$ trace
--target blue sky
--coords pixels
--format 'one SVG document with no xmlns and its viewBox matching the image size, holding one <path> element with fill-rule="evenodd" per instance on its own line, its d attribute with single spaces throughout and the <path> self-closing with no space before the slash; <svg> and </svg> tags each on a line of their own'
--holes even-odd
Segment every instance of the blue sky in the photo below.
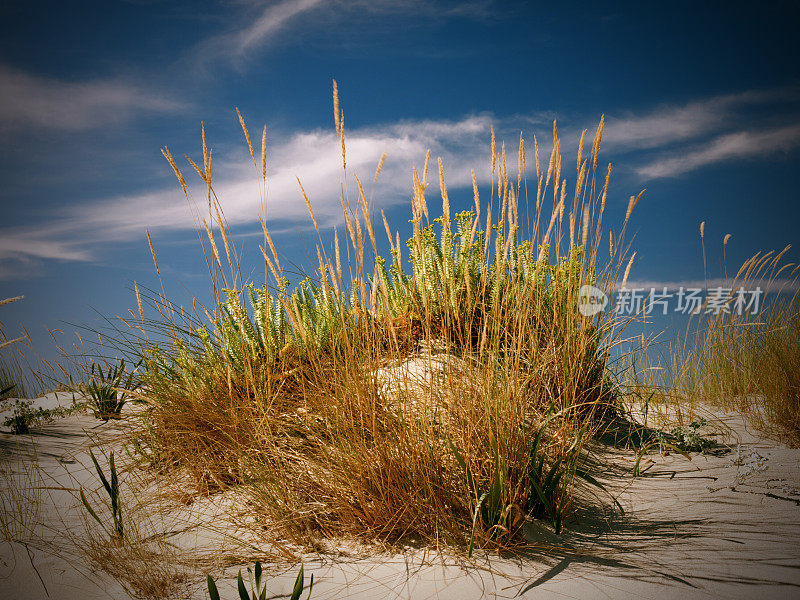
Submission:
<svg viewBox="0 0 800 600">
<path fill-rule="evenodd" d="M 573 163 L 581 129 L 593 131 L 602 113 L 607 117 L 601 161 L 614 164 L 606 223 L 620 223 L 629 196 L 647 188 L 631 224 L 637 256 L 630 279 L 643 282 L 693 283 L 704 278 L 698 227 L 705 220 L 710 277 L 721 276 L 722 237 L 729 233 L 728 265 L 737 265 L 756 252 L 793 246 L 788 258 L 797 258 L 800 178 L 800 10 L 794 2 L 742 3 L 578 3 L 318 0 L 189 2 L 156 0 L 47 2 L 6 0 L 0 10 L 0 297 L 25 294 L 25 301 L 3 307 L 0 316 L 9 337 L 26 327 L 43 357 L 56 354 L 44 328 L 62 328 L 70 341 L 71 323 L 99 324 L 98 315 L 117 316 L 133 306 L 132 285 L 159 288 L 144 231 L 150 229 L 167 291 L 181 302 L 186 290 L 207 301 L 207 276 L 190 209 L 159 149 L 167 145 L 175 156 L 200 157 L 200 122 L 204 122 L 213 154 L 217 192 L 244 254 L 245 273 L 263 279 L 258 260 L 258 184 L 235 114 L 237 106 L 254 132 L 268 124 L 268 220 L 285 260 L 308 270 L 315 239 L 294 177 L 300 177 L 324 227 L 339 226 L 339 159 L 331 109 L 331 78 L 338 79 L 347 132 L 349 173 L 370 181 L 382 152 L 389 152 L 384 173 L 370 194 L 398 229 L 407 222 L 411 163 L 422 164 L 426 149 L 443 158 L 454 204 L 471 204 L 470 168 L 488 188 L 490 125 L 514 148 L 521 130 L 529 142 L 534 134 L 546 145 L 554 119 L 558 119 L 565 164 Z M 189 178 L 202 201 L 199 178 Z"/>
</svg>

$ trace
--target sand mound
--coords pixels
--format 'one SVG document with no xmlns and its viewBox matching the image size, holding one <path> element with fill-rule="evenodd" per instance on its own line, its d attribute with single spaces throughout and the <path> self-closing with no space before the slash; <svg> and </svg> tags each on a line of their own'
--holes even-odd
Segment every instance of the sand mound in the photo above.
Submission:
<svg viewBox="0 0 800 600">
<path fill-rule="evenodd" d="M 680 455 L 649 454 L 643 465 L 644 476 L 632 479 L 633 453 L 606 448 L 611 473 L 605 480 L 626 511 L 624 515 L 600 505 L 576 513 L 566 533 L 557 537 L 542 523 L 531 528 L 531 541 L 549 549 L 511 558 L 480 556 L 468 564 L 457 558 L 413 549 L 393 557 L 352 547 L 304 559 L 305 572 L 315 574 L 314 598 L 380 598 L 585 597 L 692 598 L 785 598 L 800 594 L 800 452 L 760 438 L 731 416 L 719 415 L 732 428 L 725 442 L 731 450 L 712 454 L 692 454 L 692 462 Z M 102 547 L 102 537 L 77 498 L 80 487 L 101 507 L 100 485 L 87 453 L 93 443 L 99 456 L 113 446 L 125 422 L 102 423 L 86 414 L 76 414 L 33 429 L 32 435 L 16 436 L 0 432 L 1 489 L 3 506 L 0 552 L 0 597 L 24 600 L 45 598 L 78 599 L 147 597 L 160 591 L 168 597 L 205 598 L 204 573 L 214 573 L 223 598 L 236 598 L 234 578 L 238 569 L 249 561 L 259 541 L 250 528 L 235 529 L 246 517 L 246 506 L 232 491 L 188 503 L 170 486 L 148 483 L 148 501 L 137 506 L 129 498 L 145 499 L 133 470 L 128 479 L 137 481 L 122 489 L 140 543 L 135 551 L 105 547 L 106 572 L 93 569 L 92 554 Z M 268 593 L 289 594 L 297 567 L 274 570 Z M 95 546 L 75 542 L 93 531 Z"/>
</svg>

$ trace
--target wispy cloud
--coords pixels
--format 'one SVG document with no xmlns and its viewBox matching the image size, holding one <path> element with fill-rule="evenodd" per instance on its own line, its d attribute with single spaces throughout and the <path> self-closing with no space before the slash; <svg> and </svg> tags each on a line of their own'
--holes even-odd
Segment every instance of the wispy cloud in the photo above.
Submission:
<svg viewBox="0 0 800 600">
<path fill-rule="evenodd" d="M 471 185 L 470 167 L 488 164 L 489 153 L 487 141 L 491 118 L 484 115 L 467 117 L 458 121 L 404 122 L 384 127 L 353 130 L 347 133 L 347 154 L 348 186 L 355 191 L 354 173 L 360 178 L 369 193 L 374 184 L 376 207 L 380 208 L 407 201 L 411 188 L 411 164 L 421 169 L 428 148 L 433 152 L 429 193 L 433 199 L 438 193 L 435 156 L 443 156 L 448 184 L 455 188 Z M 143 238 L 145 227 L 154 233 L 195 228 L 196 222 L 176 182 L 174 186 L 146 193 L 105 199 L 64 209 L 58 218 L 35 227 L 11 229 L 0 232 L 0 259 L 26 257 L 68 260 L 92 260 L 103 243 L 130 241 Z M 334 132 L 319 130 L 294 134 L 270 149 L 267 206 L 267 218 L 271 225 L 308 221 L 308 214 L 297 183 L 299 177 L 314 206 L 315 214 L 321 224 L 332 225 L 340 222 L 341 146 Z M 220 174 L 215 187 L 229 225 L 256 224 L 261 205 L 257 174 L 244 156 L 216 165 L 215 172 Z M 373 183 L 375 169 L 383 152 L 389 153 L 377 185 Z M 195 192 L 199 202 L 203 205 L 205 185 L 197 178 Z M 94 231 L 90 246 L 85 240 L 84 231 Z M 187 165 L 186 176 L 191 180 L 192 169 Z"/>
<path fill-rule="evenodd" d="M 800 146 L 800 123 L 751 131 L 732 131 L 726 115 L 747 104 L 764 102 L 779 94 L 752 92 L 720 97 L 624 118 L 609 118 L 605 138 L 612 156 L 623 157 L 643 179 L 676 175 L 723 161 L 759 156 Z M 371 193 L 373 175 L 380 156 L 387 151 L 388 158 L 375 189 L 376 208 L 385 208 L 408 200 L 411 186 L 411 164 L 421 168 L 428 148 L 434 158 L 442 156 L 449 188 L 470 188 L 472 167 L 482 185 L 488 181 L 489 129 L 493 124 L 500 140 L 515 138 L 514 119 L 479 113 L 454 120 L 403 121 L 347 131 L 348 188 L 356 190 L 352 175 L 356 173 Z M 94 259 L 103 243 L 142 239 L 145 227 L 155 233 L 193 229 L 197 223 L 177 185 L 137 194 L 119 196 L 65 208 L 57 218 L 34 227 L 0 230 L 0 258 L 26 257 L 80 261 Z M 291 133 L 269 146 L 267 218 L 273 227 L 307 222 L 307 212 L 296 182 L 299 177 L 313 204 L 317 220 L 328 227 L 341 221 L 340 201 L 341 159 L 339 141 L 332 130 L 316 130 Z M 250 157 L 242 154 L 215 161 L 215 189 L 231 226 L 255 224 L 261 205 L 257 173 L 248 163 Z M 521 119 L 530 127 L 550 129 L 544 113 L 533 113 Z M 429 198 L 438 196 L 438 179 L 434 169 L 429 176 Z M 539 155 L 546 161 L 550 144 L 542 142 Z M 196 181 L 197 199 L 203 204 L 203 183 Z M 97 232 L 89 244 L 82 234 L 87 230 Z M 510 167 L 516 163 L 516 153 L 511 151 Z M 575 130 L 563 133 L 563 140 L 573 136 Z M 639 154 L 645 154 L 646 161 L 634 162 Z"/>
<path fill-rule="evenodd" d="M 118 79 L 99 79 L 76 82 L 44 77 L 25 72 L 0 63 L 0 129 L 42 128 L 70 132 L 94 128 L 121 121 L 145 113 L 166 113 L 182 110 L 184 104 L 164 94 Z"/>
<path fill-rule="evenodd" d="M 415 23 L 429 23 L 435 20 L 455 18 L 479 19 L 484 20 L 491 18 L 495 12 L 489 9 L 492 0 L 477 0 L 457 2 L 444 2 L 440 0 L 281 0 L 265 6 L 258 2 L 258 11 L 253 7 L 240 13 L 235 23 L 228 25 L 228 30 L 203 40 L 190 52 L 191 59 L 202 65 L 222 60 L 239 64 L 250 54 L 278 41 L 296 39 L 286 36 L 280 37 L 291 29 L 301 27 L 306 35 L 311 28 L 319 26 L 329 28 L 346 20 L 362 19 L 372 16 L 389 16 L 398 15 L 408 18 L 412 15 Z"/>
<path fill-rule="evenodd" d="M 645 114 L 609 115 L 604 136 L 605 149 L 618 153 L 637 152 L 643 159 L 632 158 L 629 163 L 640 177 L 650 179 L 677 176 L 709 165 L 737 159 L 744 159 L 790 150 L 800 145 L 800 114 L 790 111 L 769 109 L 787 102 L 794 103 L 800 98 L 800 89 L 793 87 L 771 90 L 756 90 L 707 98 L 676 106 L 663 106 Z M 785 115 L 783 121 L 776 124 L 774 115 Z M 757 111 L 761 118 L 754 117 L 752 111 Z M 773 115 L 765 119 L 764 114 Z"/>
<path fill-rule="evenodd" d="M 322 0 L 285 0 L 265 7 L 256 17 L 246 24 L 231 29 L 230 31 L 213 36 L 203 41 L 195 50 L 195 55 L 201 62 L 220 57 L 240 59 L 248 52 L 265 44 L 282 30 L 289 26 L 296 17 L 324 4 Z"/>
<path fill-rule="evenodd" d="M 24 227 L 4 230 L 0 236 L 0 261 L 6 261 L 0 272 L 0 279 L 9 278 L 13 274 L 18 274 L 20 264 L 26 264 L 31 259 L 54 259 L 68 261 L 88 261 L 92 259 L 92 253 L 80 241 L 80 233 L 71 226 L 63 222 L 50 222 L 40 227 Z"/>
<path fill-rule="evenodd" d="M 768 154 L 790 150 L 800 146 L 800 123 L 762 131 L 745 131 L 726 134 L 714 138 L 706 143 L 693 148 L 650 163 L 638 168 L 637 172 L 642 176 L 649 179 L 674 176 L 695 170 L 701 167 L 733 159 L 740 159 L 764 156 Z"/>
<path fill-rule="evenodd" d="M 657 148 L 676 142 L 692 139 L 730 127 L 733 115 L 743 108 L 798 97 L 798 90 L 790 89 L 780 89 L 763 91 L 749 91 L 736 94 L 730 94 L 692 101 L 678 106 L 670 105 L 662 106 L 644 114 L 609 115 L 604 141 L 609 146 L 621 146 L 627 149 L 638 149 Z"/>
</svg>

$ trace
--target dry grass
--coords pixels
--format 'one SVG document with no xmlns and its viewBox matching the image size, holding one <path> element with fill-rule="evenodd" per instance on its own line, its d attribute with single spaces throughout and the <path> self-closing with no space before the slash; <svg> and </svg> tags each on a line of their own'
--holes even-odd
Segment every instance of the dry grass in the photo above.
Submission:
<svg viewBox="0 0 800 600">
<path fill-rule="evenodd" d="M 30 348 L 30 339 L 27 334 L 13 338 L 8 338 L 4 330 L 3 324 L 0 320 L 0 399 L 7 397 L 26 397 L 25 356 L 22 347 Z M 0 307 L 5 305 L 22 300 L 24 296 L 18 296 L 0 300 Z"/>
<path fill-rule="evenodd" d="M 164 598 L 187 599 L 195 598 L 197 591 L 193 587 L 193 580 L 197 578 L 197 573 L 188 562 L 183 552 L 158 538 L 147 540 L 135 529 L 137 523 L 131 520 L 128 524 L 129 533 L 124 543 L 119 544 L 111 543 L 105 535 L 89 533 L 73 540 L 80 553 L 82 561 L 87 564 L 92 572 L 111 576 L 132 598 L 144 600 L 159 600 Z"/>
<path fill-rule="evenodd" d="M 7 542 L 27 539 L 40 519 L 41 495 L 41 475 L 35 464 L 16 455 L 13 464 L 8 456 L 4 457 L 4 464 L 0 465 L 0 538 Z M 30 341 L 28 336 L 8 339 L 0 321 L 0 348 L 3 352 L 0 356 L 0 390 L 5 392 L 0 397 L 25 397 L 25 378 L 23 368 L 24 355 L 17 347 Z M 0 306 L 21 300 L 22 296 L 0 300 Z"/>
<path fill-rule="evenodd" d="M 48 487 L 62 492 L 52 513 L 47 549 L 66 559 L 89 580 L 102 587 L 108 583 L 108 576 L 132 598 L 147 600 L 166 598 L 188 599 L 197 597 L 198 564 L 192 550 L 173 543 L 175 532 L 187 527 L 186 523 L 173 519 L 163 505 L 154 499 L 150 474 L 136 468 L 136 461 L 130 458 L 121 444 L 125 442 L 124 424 L 119 422 L 96 433 L 84 443 L 92 449 L 81 448 L 77 454 L 71 454 L 70 466 L 54 470 Z M 114 503 L 100 478 L 96 464 L 115 488 Z M 113 470 L 109 461 L 116 451 L 119 459 Z"/>
<path fill-rule="evenodd" d="M 731 288 L 753 290 L 760 286 L 766 290 L 773 290 L 773 296 L 763 299 L 759 310 L 754 314 L 749 310 L 740 312 L 732 305 L 725 310 L 698 323 L 696 341 L 692 346 L 676 353 L 674 361 L 674 391 L 683 403 L 701 401 L 740 412 L 758 428 L 774 438 L 795 447 L 800 446 L 800 299 L 798 295 L 800 269 L 796 264 L 782 262 L 789 248 L 779 253 L 759 254 L 746 261 L 733 281 Z"/>
<path fill-rule="evenodd" d="M 3 463 L 0 467 L 0 539 L 8 542 L 29 540 L 41 520 L 42 510 L 42 476 L 35 461 L 15 455 L 13 462 L 9 456 L 4 457 Z"/>
<path fill-rule="evenodd" d="M 203 166 L 190 162 L 205 184 L 208 215 L 202 222 L 215 306 L 183 312 L 158 293 L 148 298 L 160 317 L 140 320 L 131 331 L 147 332 L 124 342 L 143 359 L 142 398 L 147 404 L 134 439 L 144 461 L 162 471 L 188 474 L 195 490 L 206 494 L 236 486 L 250 498 L 271 540 L 315 548 L 326 539 L 347 537 L 378 544 L 417 543 L 429 546 L 511 548 L 524 544 L 520 531 L 527 518 L 547 518 L 558 532 L 573 508 L 575 486 L 585 483 L 579 461 L 599 413 L 616 409 L 616 391 L 607 372 L 608 352 L 618 324 L 611 317 L 583 317 L 578 310 L 578 291 L 586 282 L 611 290 L 624 262 L 624 230 L 638 196 L 633 198 L 625 222 L 606 251 L 601 223 L 607 193 L 609 169 L 598 179 L 596 169 L 602 131 L 601 121 L 588 158 L 578 159 L 575 188 L 569 192 L 561 173 L 560 141 L 554 125 L 552 150 L 545 170 L 539 163 L 539 145 L 535 139 L 536 197 L 527 198 L 525 142 L 521 139 L 517 173 L 511 174 L 492 134 L 492 180 L 485 204 L 475 183 L 475 209 L 452 216 L 443 163 L 437 162 L 442 215 L 431 219 L 427 197 L 429 156 L 421 173 L 413 169 L 412 234 L 405 263 L 398 234 L 382 219 L 392 253 L 389 262 L 378 256 L 372 209 L 356 176 L 357 198 L 343 198 L 345 252 L 337 230 L 332 249 L 319 238 L 317 272 L 290 292 L 263 215 L 265 287 L 244 286 L 236 261 L 237 253 L 211 182 L 211 153 L 203 134 Z M 344 123 L 334 88 L 336 128 L 342 147 L 343 180 L 347 180 Z M 253 161 L 266 190 L 263 136 L 261 162 L 254 154 L 247 127 L 240 118 Z M 168 150 L 163 151 L 188 197 L 189 185 Z M 529 228 L 520 221 L 529 204 L 536 206 Z M 317 233 L 312 204 L 299 185 Z M 168 344 L 153 345 L 151 336 L 167 337 Z M 550 197 L 554 207 L 548 215 L 542 208 Z M 221 260 L 220 238 L 228 261 Z M 420 377 L 408 377 L 411 366 Z"/>
</svg>

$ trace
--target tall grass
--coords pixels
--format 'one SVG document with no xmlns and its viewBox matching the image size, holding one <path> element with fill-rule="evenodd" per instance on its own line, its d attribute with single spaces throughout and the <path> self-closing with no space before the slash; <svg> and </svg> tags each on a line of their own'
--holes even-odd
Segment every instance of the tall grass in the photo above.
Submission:
<svg viewBox="0 0 800 600">
<path fill-rule="evenodd" d="M 158 293 L 151 300 L 160 317 L 146 320 L 138 290 L 139 321 L 134 328 L 159 334 L 167 343 L 154 344 L 146 332 L 134 345 L 142 360 L 142 387 L 147 405 L 136 443 L 146 458 L 161 467 L 182 469 L 206 492 L 241 484 L 276 538 L 314 545 L 321 539 L 348 536 L 385 544 L 411 540 L 437 546 L 503 548 L 522 544 L 521 528 L 527 518 L 549 518 L 558 531 L 572 509 L 574 485 L 593 479 L 579 468 L 580 455 L 598 412 L 614 409 L 616 391 L 607 372 L 609 347 L 615 339 L 615 321 L 609 316 L 583 317 L 578 310 L 578 293 L 584 283 L 611 290 L 622 269 L 624 229 L 637 198 L 632 198 L 621 233 L 609 240 L 601 229 L 611 167 L 598 177 L 597 167 L 603 124 L 601 120 L 587 158 L 581 137 L 573 190 L 561 176 L 560 140 L 554 124 L 552 152 L 546 165 L 540 165 L 538 141 L 530 153 L 520 138 L 517 174 L 507 169 L 505 145 L 498 149 L 492 132 L 492 180 L 483 200 L 473 173 L 474 209 L 452 215 L 442 160 L 437 161 L 441 208 L 436 214 L 428 206 L 429 154 L 421 172 L 412 169 L 411 236 L 404 250 L 384 215 L 377 227 L 360 179 L 351 177 L 358 196 L 342 199 L 344 230 L 335 232 L 332 248 L 324 245 L 310 201 L 299 185 L 318 236 L 316 272 L 290 290 L 264 216 L 262 254 L 268 279 L 263 286 L 242 283 L 233 242 L 211 182 L 211 153 L 203 133 L 203 165 L 189 161 L 204 182 L 209 216 L 201 222 L 215 303 L 183 312 Z M 266 190 L 265 137 L 259 163 L 248 129 L 239 116 L 253 163 Z M 348 179 L 344 125 L 334 86 L 336 130 L 341 143 L 343 181 Z M 536 196 L 527 197 L 526 168 L 530 154 L 535 157 Z M 390 259 L 377 255 L 381 224 L 389 241 Z M 164 152 L 187 196 L 190 188 L 170 153 Z M 528 203 L 535 212 L 530 227 L 522 226 Z"/>
<path fill-rule="evenodd" d="M 759 310 L 739 310 L 733 302 L 717 314 L 699 322 L 696 341 L 688 348 L 676 354 L 674 392 L 685 401 L 701 401 L 740 412 L 760 430 L 795 447 L 800 446 L 800 297 L 800 266 L 782 261 L 790 247 L 779 253 L 758 254 L 746 261 L 734 279 L 731 288 L 753 290 L 760 286 L 774 293 L 762 299 Z"/>
<path fill-rule="evenodd" d="M 6 336 L 2 322 L 0 322 L 0 400 L 11 397 L 22 398 L 26 397 L 26 379 L 23 364 L 24 354 L 19 350 L 18 346 L 30 341 L 27 335 L 11 339 Z M 22 300 L 23 296 L 18 296 L 0 300 L 1 306 Z"/>
</svg>

